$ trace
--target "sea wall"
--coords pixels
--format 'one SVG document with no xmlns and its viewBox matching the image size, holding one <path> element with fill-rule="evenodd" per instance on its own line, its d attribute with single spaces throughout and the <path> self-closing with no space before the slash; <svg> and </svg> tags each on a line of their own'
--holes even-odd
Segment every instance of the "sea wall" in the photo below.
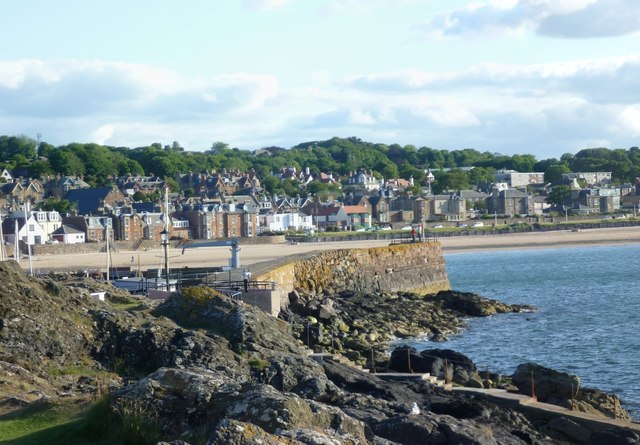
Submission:
<svg viewBox="0 0 640 445">
<path fill-rule="evenodd" d="M 287 262 L 264 267 L 254 272 L 254 279 L 275 282 L 281 294 L 282 301 L 286 302 L 288 293 L 295 291 L 302 295 L 317 294 L 331 294 L 347 290 L 359 292 L 394 291 L 409 291 L 419 293 L 433 293 L 443 290 L 451 289 L 440 244 L 435 241 L 425 243 L 409 243 L 362 249 L 345 249 L 313 252 L 305 256 L 293 258 Z"/>
</svg>

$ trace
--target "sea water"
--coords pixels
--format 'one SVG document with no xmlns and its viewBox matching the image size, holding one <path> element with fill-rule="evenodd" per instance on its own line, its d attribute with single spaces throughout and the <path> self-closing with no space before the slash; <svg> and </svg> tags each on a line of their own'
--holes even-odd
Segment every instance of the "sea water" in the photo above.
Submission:
<svg viewBox="0 0 640 445">
<path fill-rule="evenodd" d="M 538 311 L 531 313 L 505 314 L 484 318 L 469 319 L 467 330 L 444 343 L 420 342 L 413 345 L 420 349 L 437 347 L 456 350 L 470 357 L 480 369 L 510 375 L 520 363 L 530 362 L 578 375 L 582 386 L 596 388 L 617 394 L 625 407 L 637 419 L 640 415 L 640 245 L 612 246 L 449 254 L 445 256 L 452 289 L 472 292 L 511 304 L 534 305 Z"/>
</svg>

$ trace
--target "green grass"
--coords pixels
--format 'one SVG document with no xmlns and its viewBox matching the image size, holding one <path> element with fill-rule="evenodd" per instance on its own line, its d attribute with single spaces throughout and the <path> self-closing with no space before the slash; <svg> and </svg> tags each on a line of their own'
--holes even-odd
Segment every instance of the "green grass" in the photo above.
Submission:
<svg viewBox="0 0 640 445">
<path fill-rule="evenodd" d="M 117 373 L 102 370 L 94 369 L 89 367 L 77 366 L 65 366 L 63 367 L 50 367 L 48 371 L 50 375 L 59 376 L 66 375 L 89 376 L 87 377 L 110 378 L 117 377 Z"/>
<path fill-rule="evenodd" d="M 160 438 L 153 417 L 145 407 L 134 402 L 123 405 L 114 410 L 111 406 L 109 397 L 105 397 L 90 405 L 78 402 L 52 403 L 37 403 L 16 411 L 0 416 L 0 444 L 13 445 L 133 445 L 155 444 Z"/>
<path fill-rule="evenodd" d="M 78 416 L 82 409 L 74 404 L 59 404 L 37 403 L 25 408 L 0 416 L 0 444 L 31 445 L 49 443 L 54 444 L 58 443 L 63 444 L 66 439 L 66 433 L 73 429 L 78 423 Z"/>
</svg>

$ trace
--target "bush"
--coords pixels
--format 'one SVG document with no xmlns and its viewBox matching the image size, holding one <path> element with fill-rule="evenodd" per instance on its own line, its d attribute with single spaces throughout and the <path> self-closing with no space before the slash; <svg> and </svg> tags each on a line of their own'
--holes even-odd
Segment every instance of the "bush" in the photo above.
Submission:
<svg viewBox="0 0 640 445">
<path fill-rule="evenodd" d="M 267 363 L 265 360 L 257 358 L 253 358 L 248 361 L 248 363 L 250 367 L 253 371 L 262 371 L 267 368 Z"/>
</svg>

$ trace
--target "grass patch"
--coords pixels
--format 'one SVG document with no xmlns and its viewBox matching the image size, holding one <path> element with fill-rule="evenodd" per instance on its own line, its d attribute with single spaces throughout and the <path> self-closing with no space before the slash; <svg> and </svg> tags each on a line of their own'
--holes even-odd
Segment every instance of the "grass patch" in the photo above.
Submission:
<svg viewBox="0 0 640 445">
<path fill-rule="evenodd" d="M 249 366 L 252 370 L 257 371 L 262 371 L 266 368 L 268 364 L 265 360 L 258 358 L 253 358 L 248 361 Z"/>
<path fill-rule="evenodd" d="M 116 309 L 124 311 L 128 311 L 141 310 L 147 309 L 145 305 L 141 301 L 139 298 L 135 298 L 122 296 L 118 295 L 119 296 L 108 296 L 107 301 L 110 305 Z"/>
<path fill-rule="evenodd" d="M 77 424 L 82 408 L 75 404 L 69 403 L 60 404 L 54 403 L 34 403 L 22 409 L 0 416 L 0 444 L 31 445 L 49 443 L 54 444 L 61 443 L 68 439 L 64 437 L 73 425 Z"/>
<path fill-rule="evenodd" d="M 108 395 L 91 404 L 79 401 L 60 403 L 36 403 L 22 409 L 0 416 L 0 444 L 13 445 L 136 445 L 154 444 L 161 439 L 154 414 L 144 405 L 136 401 L 127 401 L 112 407 Z"/>
<path fill-rule="evenodd" d="M 50 375 L 59 376 L 68 375 L 83 376 L 101 378 L 110 378 L 117 377 L 117 374 L 112 372 L 101 370 L 80 366 L 66 366 L 62 367 L 50 367 L 48 371 Z"/>
</svg>

